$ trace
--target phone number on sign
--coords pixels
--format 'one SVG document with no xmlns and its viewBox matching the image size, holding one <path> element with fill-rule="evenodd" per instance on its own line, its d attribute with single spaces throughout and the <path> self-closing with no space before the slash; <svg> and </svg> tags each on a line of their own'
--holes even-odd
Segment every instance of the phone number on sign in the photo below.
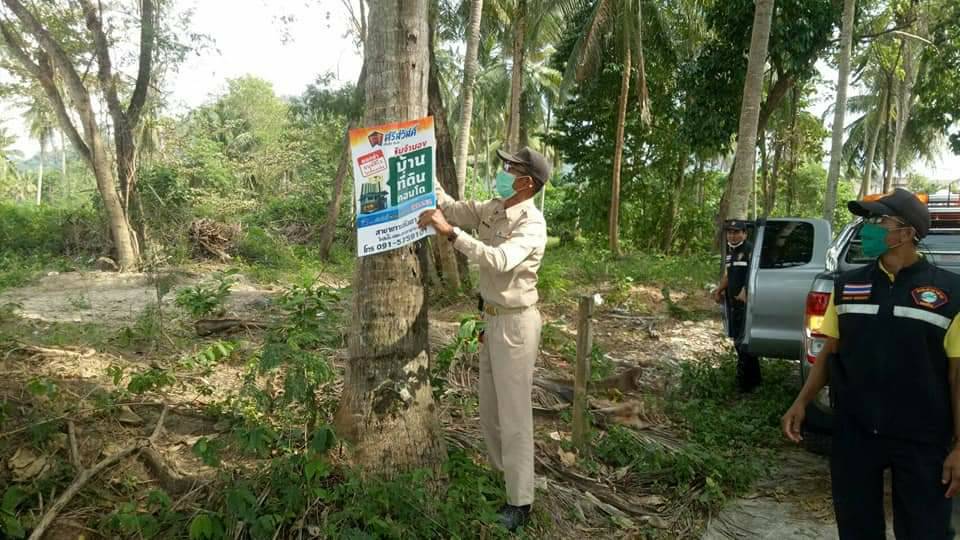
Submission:
<svg viewBox="0 0 960 540">
<path fill-rule="evenodd" d="M 419 232 L 412 232 L 395 239 L 381 242 L 377 244 L 375 249 L 378 251 L 395 248 L 399 247 L 408 243 L 419 239 L 423 237 L 423 233 Z"/>
</svg>

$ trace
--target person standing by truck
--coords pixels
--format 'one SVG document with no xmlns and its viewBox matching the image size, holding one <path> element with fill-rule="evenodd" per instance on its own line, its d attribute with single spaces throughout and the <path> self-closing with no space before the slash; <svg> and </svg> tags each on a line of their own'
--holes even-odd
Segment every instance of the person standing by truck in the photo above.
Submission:
<svg viewBox="0 0 960 540">
<path fill-rule="evenodd" d="M 761 372 L 758 357 L 751 355 L 743 343 L 746 321 L 747 282 L 749 275 L 749 267 L 752 256 L 753 246 L 747 239 L 747 222 L 742 220 L 728 220 L 725 224 L 727 246 L 723 276 L 719 285 L 714 291 L 715 302 L 724 303 L 729 337 L 733 339 L 738 358 L 736 382 L 739 390 L 745 393 L 751 391 L 761 384 Z"/>
<path fill-rule="evenodd" d="M 806 407 L 829 380 L 835 405 L 831 468 L 832 495 L 840 538 L 884 538 L 883 475 L 887 468 L 892 470 L 894 531 L 897 538 L 948 538 L 951 498 L 960 491 L 960 317 L 960 277 L 927 261 L 917 250 L 918 242 L 928 234 L 931 221 L 928 209 L 913 193 L 899 189 L 873 202 L 851 201 L 848 210 L 865 219 L 859 234 L 864 255 L 876 261 L 838 276 L 820 330 L 828 339 L 818 355 L 812 371 L 797 398 L 782 419 L 783 432 L 791 441 L 800 442 Z"/>
</svg>

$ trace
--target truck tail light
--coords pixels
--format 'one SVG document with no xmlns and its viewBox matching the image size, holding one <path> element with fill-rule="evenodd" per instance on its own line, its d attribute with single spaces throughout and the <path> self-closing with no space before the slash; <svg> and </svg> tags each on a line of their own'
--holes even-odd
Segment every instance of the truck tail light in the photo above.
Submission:
<svg viewBox="0 0 960 540">
<path fill-rule="evenodd" d="M 804 332 L 804 348 L 806 359 L 811 364 L 815 363 L 817 355 L 824 345 L 826 337 L 820 331 L 829 303 L 830 297 L 830 293 L 820 292 L 810 292 L 807 297 L 806 304 Z"/>
</svg>

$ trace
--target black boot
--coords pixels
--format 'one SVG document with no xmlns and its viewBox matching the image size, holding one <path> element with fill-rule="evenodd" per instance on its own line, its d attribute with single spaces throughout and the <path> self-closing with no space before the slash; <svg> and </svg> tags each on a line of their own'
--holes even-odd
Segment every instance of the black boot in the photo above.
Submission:
<svg viewBox="0 0 960 540">
<path fill-rule="evenodd" d="M 748 353 L 743 346 L 738 344 L 736 350 L 738 355 L 736 380 L 738 389 L 741 393 L 748 393 L 752 391 L 761 384 L 761 372 L 758 357 Z"/>
<path fill-rule="evenodd" d="M 518 506 L 513 506 L 508 504 L 503 506 L 499 512 L 499 524 L 512 533 L 529 522 L 530 517 L 530 505 Z"/>
</svg>

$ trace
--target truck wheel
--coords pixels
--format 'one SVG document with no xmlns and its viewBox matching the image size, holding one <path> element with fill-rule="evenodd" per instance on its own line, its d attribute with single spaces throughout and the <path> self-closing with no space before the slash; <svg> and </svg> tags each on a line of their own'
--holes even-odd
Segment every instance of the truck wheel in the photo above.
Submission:
<svg viewBox="0 0 960 540">
<path fill-rule="evenodd" d="M 831 455 L 832 439 L 831 434 L 813 431 L 808 431 L 803 434 L 803 445 L 806 450 L 815 454 L 827 456 Z"/>
</svg>

